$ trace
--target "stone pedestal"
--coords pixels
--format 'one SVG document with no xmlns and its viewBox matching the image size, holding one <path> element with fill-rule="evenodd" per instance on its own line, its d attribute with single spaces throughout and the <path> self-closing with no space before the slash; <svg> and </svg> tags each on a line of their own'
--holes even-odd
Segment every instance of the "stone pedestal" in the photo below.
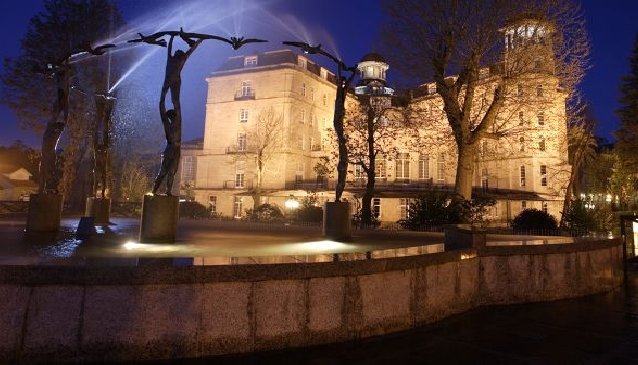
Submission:
<svg viewBox="0 0 638 365">
<path fill-rule="evenodd" d="M 486 231 L 483 229 L 466 225 L 452 225 L 445 228 L 444 233 L 444 245 L 445 251 L 470 248 L 484 248 L 486 245 Z"/>
<path fill-rule="evenodd" d="M 94 223 L 99 225 L 102 224 L 109 224 L 110 216 L 110 212 L 111 202 L 110 198 L 92 197 L 86 198 L 85 215 L 86 216 L 94 217 Z"/>
<path fill-rule="evenodd" d="M 59 230 L 63 205 L 63 194 L 31 194 L 30 196 L 28 213 L 26 225 L 26 232 L 50 232 Z"/>
<path fill-rule="evenodd" d="M 163 243 L 174 242 L 176 237 L 179 217 L 179 197 L 175 196 L 145 195 L 143 201 L 139 241 L 149 243 Z"/>
<path fill-rule="evenodd" d="M 325 237 L 333 240 L 342 241 L 346 240 L 350 238 L 350 216 L 349 203 L 345 202 L 326 202 L 324 206 L 323 217 L 323 234 Z"/>
</svg>

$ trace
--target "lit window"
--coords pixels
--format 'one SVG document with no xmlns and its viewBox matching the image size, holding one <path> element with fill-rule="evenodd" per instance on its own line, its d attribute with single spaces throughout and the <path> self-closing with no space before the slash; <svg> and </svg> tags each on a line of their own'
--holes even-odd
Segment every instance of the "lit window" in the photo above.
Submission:
<svg viewBox="0 0 638 365">
<path fill-rule="evenodd" d="M 539 150 L 542 151 L 546 151 L 546 139 L 541 134 L 539 144 Z"/>
<path fill-rule="evenodd" d="M 312 88 L 311 86 L 309 90 L 310 92 L 310 97 L 312 101 L 315 101 L 315 94 L 313 86 Z"/>
<path fill-rule="evenodd" d="M 248 122 L 248 109 L 244 108 L 242 108 L 241 110 L 240 108 L 240 112 L 239 121 L 240 123 L 244 123 Z"/>
<path fill-rule="evenodd" d="M 519 142 L 519 152 L 524 152 L 525 150 L 525 141 L 524 137 L 520 137 Z"/>
<path fill-rule="evenodd" d="M 306 112 L 305 110 L 301 110 L 300 113 L 300 123 L 305 123 L 306 121 Z"/>
<path fill-rule="evenodd" d="M 525 187 L 526 185 L 526 175 L 525 166 L 520 166 L 520 185 L 521 187 Z"/>
<path fill-rule="evenodd" d="M 540 165 L 540 172 L 541 182 L 541 186 L 545 187 L 548 185 L 547 176 L 547 166 L 545 165 Z"/>
<path fill-rule="evenodd" d="M 358 164 L 356 165 L 355 166 L 354 172 L 355 174 L 355 179 L 365 179 L 366 177 L 366 175 L 363 169 L 363 166 L 359 164 Z"/>
<path fill-rule="evenodd" d="M 302 162 L 297 162 L 296 166 L 295 177 L 295 181 L 296 183 L 300 183 L 303 182 L 304 178 L 304 176 L 305 164 Z"/>
<path fill-rule="evenodd" d="M 306 84 L 304 83 L 302 83 L 301 89 L 300 93 L 301 91 L 301 96 L 304 97 L 306 96 Z"/>
<path fill-rule="evenodd" d="M 302 134 L 298 134 L 297 137 L 297 146 L 298 148 L 303 150 L 305 146 L 304 145 L 304 136 Z"/>
<path fill-rule="evenodd" d="M 543 97 L 544 95 L 543 89 L 543 85 L 539 85 L 536 87 L 536 91 L 537 97 Z"/>
<path fill-rule="evenodd" d="M 315 114 L 311 112 L 309 116 L 309 125 L 312 126 L 314 125 Z"/>
<path fill-rule="evenodd" d="M 322 97 L 322 102 L 323 106 L 326 106 L 327 104 L 327 95 L 324 94 Z"/>
</svg>

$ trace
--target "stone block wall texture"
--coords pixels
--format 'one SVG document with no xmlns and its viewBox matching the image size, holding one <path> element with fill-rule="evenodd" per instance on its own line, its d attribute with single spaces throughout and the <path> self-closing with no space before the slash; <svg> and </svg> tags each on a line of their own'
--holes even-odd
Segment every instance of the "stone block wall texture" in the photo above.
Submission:
<svg viewBox="0 0 638 365">
<path fill-rule="evenodd" d="M 619 241 L 607 241 L 533 247 L 491 247 L 401 258 L 328 263 L 195 267 L 142 268 L 138 267 L 104 268 L 88 267 L 0 267 L 0 363 L 11 363 L 96 361 L 101 362 L 188 358 L 301 346 L 355 339 L 409 329 L 482 305 L 506 304 L 560 299 L 608 291 L 620 285 L 623 279 L 622 247 Z"/>
</svg>

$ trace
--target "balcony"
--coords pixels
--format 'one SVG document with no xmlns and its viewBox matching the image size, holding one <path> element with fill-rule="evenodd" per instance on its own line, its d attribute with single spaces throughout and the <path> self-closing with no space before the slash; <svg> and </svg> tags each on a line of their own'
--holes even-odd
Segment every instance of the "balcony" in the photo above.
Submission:
<svg viewBox="0 0 638 365">
<path fill-rule="evenodd" d="M 226 189 L 253 189 L 253 181 L 251 180 L 235 181 L 237 180 L 224 180 L 223 188 Z"/>
<path fill-rule="evenodd" d="M 285 187 L 286 190 L 327 190 L 330 188 L 328 179 L 316 180 L 318 179 L 304 179 L 302 180 L 298 180 L 294 181 L 286 182 Z"/>
<path fill-rule="evenodd" d="M 244 100 L 254 100 L 255 98 L 255 94 L 254 90 L 240 90 L 235 93 L 234 99 L 235 101 Z"/>
<path fill-rule="evenodd" d="M 245 147 L 247 146 L 237 145 L 231 145 L 227 147 L 226 148 L 226 154 L 249 153 L 247 152 L 251 152 Z"/>
</svg>

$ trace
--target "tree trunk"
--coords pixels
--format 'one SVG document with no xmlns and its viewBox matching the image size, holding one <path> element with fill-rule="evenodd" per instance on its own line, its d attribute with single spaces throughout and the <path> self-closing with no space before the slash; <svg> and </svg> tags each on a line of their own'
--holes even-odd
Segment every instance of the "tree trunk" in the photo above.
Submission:
<svg viewBox="0 0 638 365">
<path fill-rule="evenodd" d="M 458 152 L 457 169 L 455 187 L 455 193 L 461 198 L 468 200 L 472 198 L 472 186 L 474 169 L 475 147 L 472 145 L 463 145 L 458 147 Z"/>
<path fill-rule="evenodd" d="M 362 200 L 361 221 L 361 227 L 368 227 L 372 225 L 373 221 L 373 216 L 371 204 L 374 192 L 375 182 L 375 173 L 374 168 L 370 168 L 367 172 L 367 178 L 366 189 L 363 196 Z"/>
</svg>

